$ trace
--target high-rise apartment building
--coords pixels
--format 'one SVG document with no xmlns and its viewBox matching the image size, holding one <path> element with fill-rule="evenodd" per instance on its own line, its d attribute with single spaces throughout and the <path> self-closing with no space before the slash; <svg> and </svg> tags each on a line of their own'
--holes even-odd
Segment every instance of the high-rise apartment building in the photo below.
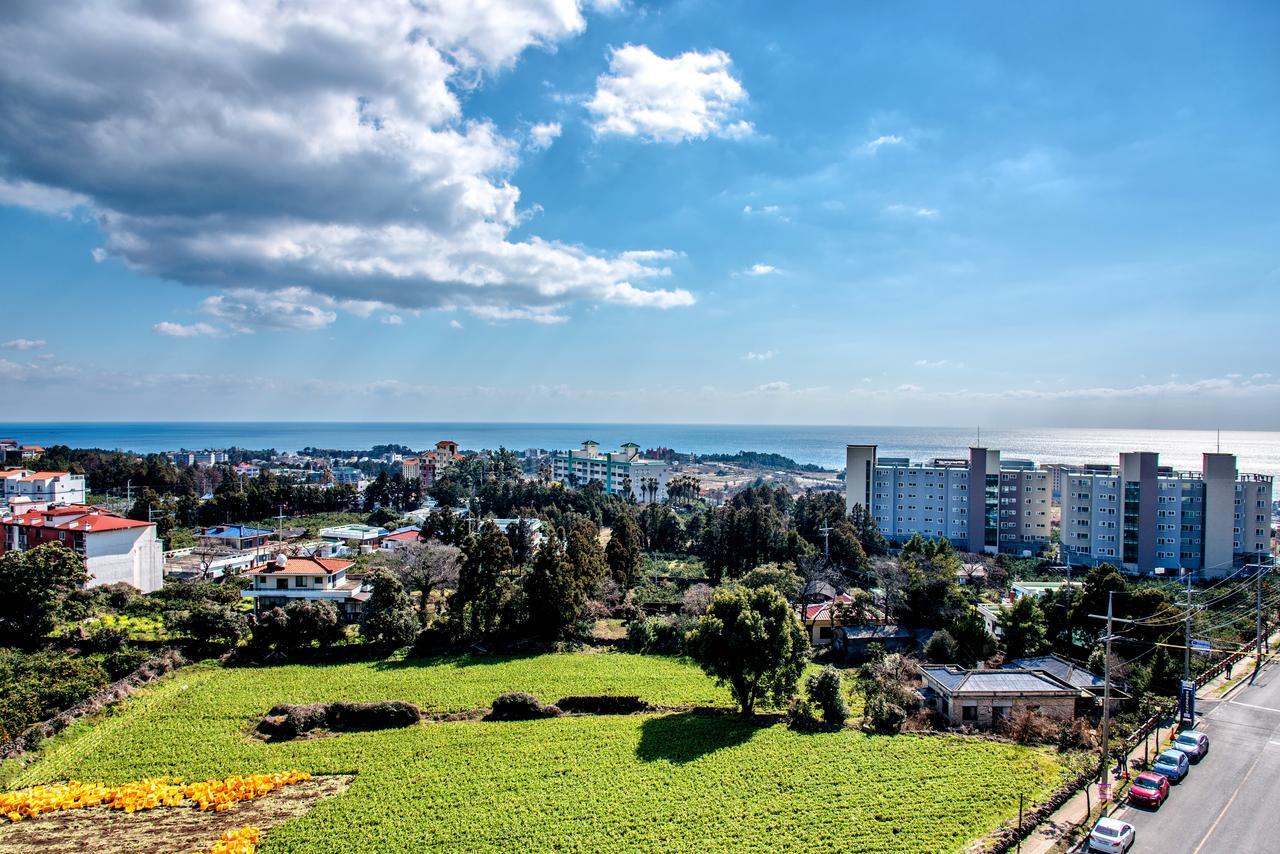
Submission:
<svg viewBox="0 0 1280 854">
<path fill-rule="evenodd" d="M 1037 554 L 1049 546 L 1051 530 L 1051 474 L 1024 460 L 1001 460 L 999 450 L 971 447 L 969 458 L 940 459 L 914 464 L 907 458 L 877 457 L 876 445 L 848 445 L 846 463 L 846 510 L 858 503 L 868 509 L 887 540 L 902 542 L 916 534 L 930 538 L 945 537 L 961 550 Z"/>
<path fill-rule="evenodd" d="M 1144 573 L 1179 568 L 1202 572 L 1209 577 L 1229 575 L 1235 566 L 1265 557 L 1270 553 L 1271 476 L 1238 473 L 1234 454 L 1204 453 L 1201 472 L 1180 472 L 1160 466 L 1156 452 L 1121 453 L 1117 467 L 1092 466 L 1063 474 L 1061 536 L 1063 559 L 1079 566 L 1110 562 L 1131 572 Z"/>
</svg>

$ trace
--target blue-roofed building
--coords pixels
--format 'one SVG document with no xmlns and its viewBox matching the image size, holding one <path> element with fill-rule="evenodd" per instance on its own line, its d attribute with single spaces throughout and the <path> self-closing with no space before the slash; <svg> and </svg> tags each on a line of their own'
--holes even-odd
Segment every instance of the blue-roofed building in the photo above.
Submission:
<svg viewBox="0 0 1280 854">
<path fill-rule="evenodd" d="M 970 726 L 980 728 L 993 728 L 1026 709 L 1060 721 L 1072 721 L 1076 715 L 1078 701 L 1085 700 L 1092 705 L 1092 697 L 1085 691 L 1044 670 L 1024 668 L 967 670 L 955 665 L 925 665 L 920 668 L 925 684 L 918 693 L 925 704 L 956 726 Z"/>
<path fill-rule="evenodd" d="M 245 525 L 218 525 L 199 531 L 198 540 L 201 547 L 212 548 L 227 548 L 238 552 L 261 548 L 267 545 L 273 534 L 271 530 L 256 528 Z"/>
</svg>

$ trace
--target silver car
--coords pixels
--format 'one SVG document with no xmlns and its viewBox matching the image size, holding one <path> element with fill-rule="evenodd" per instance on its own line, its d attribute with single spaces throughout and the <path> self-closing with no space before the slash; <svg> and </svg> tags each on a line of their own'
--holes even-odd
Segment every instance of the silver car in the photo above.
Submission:
<svg viewBox="0 0 1280 854">
<path fill-rule="evenodd" d="M 1185 753 L 1191 761 L 1199 761 L 1209 750 L 1209 740 L 1207 735 L 1201 732 L 1193 730 L 1187 730 L 1178 734 L 1173 743 L 1173 748 Z"/>
</svg>

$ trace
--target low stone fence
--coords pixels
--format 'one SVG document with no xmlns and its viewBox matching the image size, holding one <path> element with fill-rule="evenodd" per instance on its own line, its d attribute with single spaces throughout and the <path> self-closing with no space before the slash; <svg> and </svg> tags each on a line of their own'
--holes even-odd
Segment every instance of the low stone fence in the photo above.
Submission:
<svg viewBox="0 0 1280 854">
<path fill-rule="evenodd" d="M 79 719 L 98 713 L 135 693 L 138 688 L 153 682 L 189 662 L 175 650 L 169 649 L 145 662 L 128 675 L 104 687 L 86 699 L 46 720 L 32 725 L 15 738 L 0 744 L 0 759 L 15 758 L 39 746 L 41 742 L 63 730 Z"/>
</svg>

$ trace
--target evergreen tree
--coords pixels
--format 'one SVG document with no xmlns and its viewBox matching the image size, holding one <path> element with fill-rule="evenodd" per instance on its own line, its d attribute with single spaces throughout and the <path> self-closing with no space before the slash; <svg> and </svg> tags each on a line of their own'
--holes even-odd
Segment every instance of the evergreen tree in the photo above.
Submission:
<svg viewBox="0 0 1280 854">
<path fill-rule="evenodd" d="M 1034 596 L 1023 596 L 1010 606 L 1006 605 L 1001 609 L 999 621 L 1006 658 L 1011 659 L 1040 654 L 1045 646 L 1046 627 L 1044 615 Z"/>
<path fill-rule="evenodd" d="M 627 588 L 633 587 L 643 556 L 640 530 L 629 513 L 620 513 L 613 523 L 611 538 L 604 552 L 613 579 Z"/>
<path fill-rule="evenodd" d="M 396 648 L 406 646 L 414 640 L 418 631 L 418 621 L 409 598 L 398 578 L 389 572 L 375 571 L 365 578 L 371 588 L 370 597 L 366 602 L 361 617 L 361 634 L 371 643 Z"/>
<path fill-rule="evenodd" d="M 573 564 L 567 555 L 564 543 L 554 531 L 539 547 L 525 580 L 525 585 L 530 633 L 537 638 L 554 639 L 567 636 L 571 633 L 585 604 L 589 590 L 577 575 Z"/>
<path fill-rule="evenodd" d="M 477 535 L 468 537 L 463 545 L 456 590 L 449 602 L 449 610 L 455 631 L 462 636 L 481 637 L 497 632 L 504 603 L 510 592 L 509 580 L 505 576 L 513 567 L 512 549 L 504 533 L 491 521 L 484 521 Z"/>
</svg>

